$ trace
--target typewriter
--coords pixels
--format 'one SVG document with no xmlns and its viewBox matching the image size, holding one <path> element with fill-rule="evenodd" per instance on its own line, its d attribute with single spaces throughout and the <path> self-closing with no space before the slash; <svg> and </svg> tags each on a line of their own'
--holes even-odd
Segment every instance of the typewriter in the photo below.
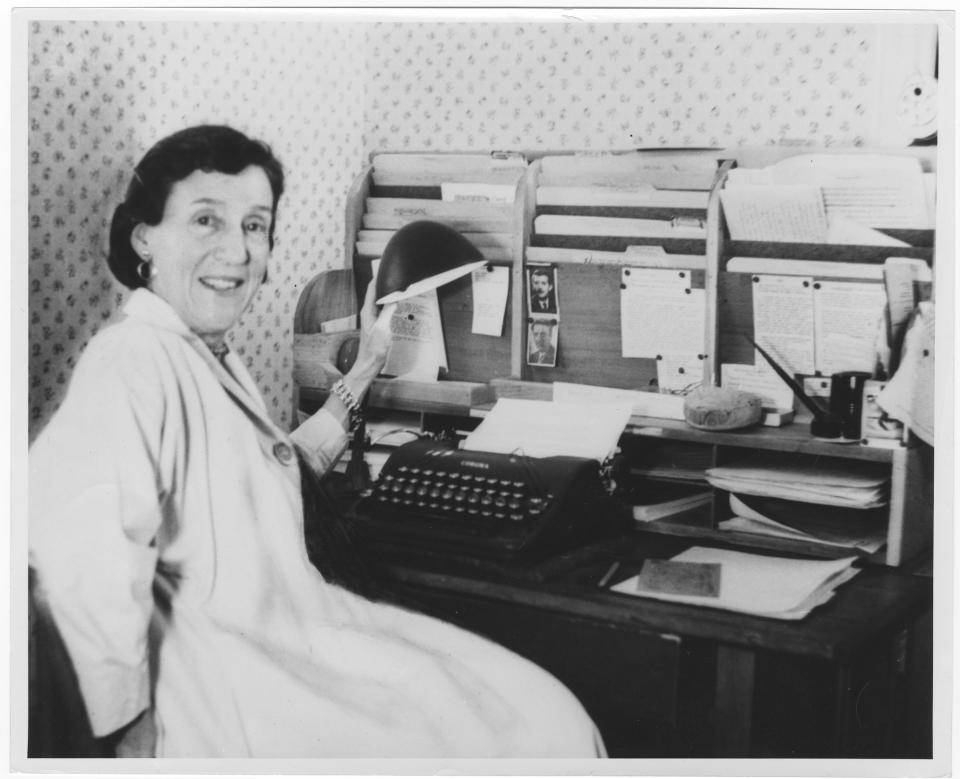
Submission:
<svg viewBox="0 0 960 779">
<path fill-rule="evenodd" d="M 358 519 L 376 539 L 434 550 L 454 550 L 504 560 L 523 558 L 568 546 L 597 536 L 613 528 L 622 518 L 605 490 L 598 460 L 565 456 L 534 458 L 519 455 L 460 450 L 454 442 L 422 439 L 398 447 L 388 458 L 370 494 L 357 505 Z"/>
</svg>

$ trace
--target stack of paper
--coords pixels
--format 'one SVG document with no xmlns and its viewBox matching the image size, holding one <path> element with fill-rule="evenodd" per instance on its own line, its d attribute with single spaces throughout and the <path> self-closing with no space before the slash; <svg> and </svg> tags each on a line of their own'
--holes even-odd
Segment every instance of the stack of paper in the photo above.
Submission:
<svg viewBox="0 0 960 779">
<path fill-rule="evenodd" d="M 886 524 L 883 516 L 868 510 L 833 508 L 772 499 L 739 497 L 731 493 L 729 501 L 733 517 L 719 523 L 719 529 L 798 541 L 858 551 L 870 554 L 877 552 L 886 542 Z"/>
<path fill-rule="evenodd" d="M 886 505 L 888 498 L 888 470 L 874 463 L 841 460 L 837 458 L 820 458 L 816 463 L 798 462 L 770 462 L 768 454 L 764 459 L 754 458 L 739 464 L 708 469 L 705 473 L 708 482 L 714 487 L 732 492 L 822 505 L 864 509 L 875 508 Z"/>
<path fill-rule="evenodd" d="M 702 547 L 694 547 L 672 558 L 673 562 L 719 568 L 719 586 L 714 594 L 688 594 L 683 586 L 678 586 L 671 592 L 669 587 L 654 590 L 644 583 L 643 573 L 611 587 L 614 591 L 626 594 L 786 620 L 803 619 L 814 608 L 830 600 L 838 586 L 854 577 L 859 570 L 852 567 L 855 557 L 833 560 L 801 560 Z"/>
</svg>

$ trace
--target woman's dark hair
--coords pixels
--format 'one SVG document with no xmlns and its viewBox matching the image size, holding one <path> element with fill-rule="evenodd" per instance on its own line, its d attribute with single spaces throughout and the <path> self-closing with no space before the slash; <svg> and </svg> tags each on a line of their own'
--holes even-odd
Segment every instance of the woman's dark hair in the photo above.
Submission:
<svg viewBox="0 0 960 779">
<path fill-rule="evenodd" d="M 269 245 L 273 248 L 277 205 L 285 187 L 282 166 L 267 145 L 227 126 L 201 125 L 179 131 L 159 141 L 145 155 L 135 169 L 124 200 L 115 210 L 110 229 L 108 264 L 115 278 L 132 290 L 146 284 L 136 269 L 142 260 L 134 250 L 131 241 L 131 233 L 138 224 L 156 225 L 162 221 L 166 203 L 173 185 L 197 171 L 237 174 L 252 165 L 263 169 L 269 181 L 273 197 Z"/>
</svg>

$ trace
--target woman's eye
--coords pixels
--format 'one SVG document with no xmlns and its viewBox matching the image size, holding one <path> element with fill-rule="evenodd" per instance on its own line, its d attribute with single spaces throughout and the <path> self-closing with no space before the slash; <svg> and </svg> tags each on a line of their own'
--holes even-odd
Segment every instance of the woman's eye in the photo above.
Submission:
<svg viewBox="0 0 960 779">
<path fill-rule="evenodd" d="M 210 227 L 215 225 L 216 221 L 214 216 L 210 214 L 201 214 L 195 217 L 195 223 L 203 227 Z"/>
<path fill-rule="evenodd" d="M 266 233 L 267 229 L 267 225 L 258 220 L 249 221 L 246 225 L 246 231 L 253 233 Z"/>
</svg>

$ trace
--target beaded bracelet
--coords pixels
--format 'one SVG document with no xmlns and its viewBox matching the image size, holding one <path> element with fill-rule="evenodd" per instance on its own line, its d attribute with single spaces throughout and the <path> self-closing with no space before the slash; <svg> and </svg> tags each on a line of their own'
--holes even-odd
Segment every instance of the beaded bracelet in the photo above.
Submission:
<svg viewBox="0 0 960 779">
<path fill-rule="evenodd" d="M 352 392 L 346 385 L 341 378 L 332 386 L 332 391 L 341 401 L 348 410 L 350 419 L 350 428 L 353 429 L 360 423 L 362 416 L 360 403 Z"/>
</svg>

